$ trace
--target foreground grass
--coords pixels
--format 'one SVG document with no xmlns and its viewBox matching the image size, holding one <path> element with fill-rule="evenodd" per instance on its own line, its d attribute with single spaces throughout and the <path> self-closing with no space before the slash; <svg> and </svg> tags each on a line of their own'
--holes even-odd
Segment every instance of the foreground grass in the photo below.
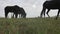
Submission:
<svg viewBox="0 0 60 34">
<path fill-rule="evenodd" d="M 60 18 L 57 20 L 56 20 L 53 18 L 26 18 L 14 19 L 13 18 L 11 19 L 0 18 L 0 34 L 60 34 Z"/>
</svg>

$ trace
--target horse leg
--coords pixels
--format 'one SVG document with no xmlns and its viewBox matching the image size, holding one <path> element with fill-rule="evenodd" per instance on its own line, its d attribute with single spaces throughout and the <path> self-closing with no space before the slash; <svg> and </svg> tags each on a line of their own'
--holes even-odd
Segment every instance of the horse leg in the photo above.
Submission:
<svg viewBox="0 0 60 34">
<path fill-rule="evenodd" d="M 60 9 L 59 10 L 57 14 L 56 19 L 59 17 Z"/>
<path fill-rule="evenodd" d="M 47 9 L 49 10 L 45 13 L 49 16 L 47 17 L 50 17 L 48 13 L 49 13 L 50 9 Z"/>
<path fill-rule="evenodd" d="M 44 15 L 44 19 L 45 17 L 45 9 L 43 13 Z"/>
<path fill-rule="evenodd" d="M 19 15 L 19 19 L 21 17 L 20 13 Z"/>
<path fill-rule="evenodd" d="M 42 9 L 40 16 L 41 18 L 44 10 Z"/>
<path fill-rule="evenodd" d="M 8 12 L 5 12 L 5 18 L 7 18 Z"/>
<path fill-rule="evenodd" d="M 20 15 L 19 13 L 19 17 L 20 19 Z"/>
<path fill-rule="evenodd" d="M 14 17 L 14 13 L 12 17 L 13 19 Z"/>
<path fill-rule="evenodd" d="M 45 16 L 45 12 L 46 8 L 43 7 L 43 8 L 40 15 L 41 18 L 44 13 L 44 18 Z"/>
<path fill-rule="evenodd" d="M 18 14 L 15 14 L 15 18 L 17 18 Z"/>
</svg>

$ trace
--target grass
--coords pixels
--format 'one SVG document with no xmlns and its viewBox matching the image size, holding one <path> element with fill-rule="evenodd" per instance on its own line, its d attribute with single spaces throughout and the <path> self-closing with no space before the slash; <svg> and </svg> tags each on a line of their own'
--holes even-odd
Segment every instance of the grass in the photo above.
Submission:
<svg viewBox="0 0 60 34">
<path fill-rule="evenodd" d="M 54 18 L 25 18 L 13 19 L 15 18 L 10 19 L 0 18 L 0 34 L 60 34 L 60 18 L 57 19 L 59 20 L 55 20 Z"/>
</svg>

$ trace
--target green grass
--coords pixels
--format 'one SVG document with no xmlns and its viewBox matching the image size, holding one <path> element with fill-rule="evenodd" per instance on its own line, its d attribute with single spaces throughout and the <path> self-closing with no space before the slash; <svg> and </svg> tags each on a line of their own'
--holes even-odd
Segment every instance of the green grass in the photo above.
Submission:
<svg viewBox="0 0 60 34">
<path fill-rule="evenodd" d="M 54 18 L 25 18 L 13 19 L 14 18 L 10 19 L 0 18 L 0 34 L 60 34 L 60 18 L 57 19 L 59 20 L 55 20 Z"/>
</svg>

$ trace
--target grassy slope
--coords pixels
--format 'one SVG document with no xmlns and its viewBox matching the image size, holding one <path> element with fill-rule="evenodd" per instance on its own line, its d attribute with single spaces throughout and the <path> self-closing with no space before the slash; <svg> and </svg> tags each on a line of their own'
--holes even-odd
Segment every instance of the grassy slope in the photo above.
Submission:
<svg viewBox="0 0 60 34">
<path fill-rule="evenodd" d="M 60 18 L 57 20 L 56 20 L 53 18 L 29 18 L 23 19 L 25 18 L 15 19 L 8 19 L 0 18 L 0 34 L 60 34 Z"/>
</svg>

